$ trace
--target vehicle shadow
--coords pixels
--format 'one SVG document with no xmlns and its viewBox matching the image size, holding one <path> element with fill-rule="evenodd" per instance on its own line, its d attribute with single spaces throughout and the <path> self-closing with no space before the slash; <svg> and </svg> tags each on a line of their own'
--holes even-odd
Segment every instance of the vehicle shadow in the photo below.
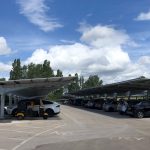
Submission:
<svg viewBox="0 0 150 150">
<path fill-rule="evenodd" d="M 5 116 L 5 118 L 4 119 L 0 119 L 0 124 L 3 123 L 12 123 L 14 121 L 21 121 L 19 122 L 24 121 L 29 121 L 42 120 L 44 121 L 49 120 L 61 120 L 63 119 L 59 116 L 56 116 L 50 117 L 47 119 L 43 119 L 43 117 L 26 117 L 25 119 L 21 120 L 19 120 L 15 117 Z"/>
<path fill-rule="evenodd" d="M 106 112 L 103 110 L 88 108 L 86 108 L 81 106 L 67 105 L 68 106 L 75 108 L 80 109 L 94 113 L 100 114 L 106 116 L 119 119 L 136 119 L 138 118 L 134 118 L 128 115 L 121 115 L 117 112 Z"/>
</svg>

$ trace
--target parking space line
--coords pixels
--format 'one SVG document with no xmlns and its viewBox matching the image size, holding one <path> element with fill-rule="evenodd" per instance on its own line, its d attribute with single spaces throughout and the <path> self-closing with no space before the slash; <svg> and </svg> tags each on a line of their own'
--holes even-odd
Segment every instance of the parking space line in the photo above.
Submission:
<svg viewBox="0 0 150 150">
<path fill-rule="evenodd" d="M 39 129 L 43 128 L 50 127 L 52 126 L 44 126 L 40 127 L 34 126 L 35 127 L 31 126 L 29 126 L 25 125 L 27 126 L 24 126 L 20 125 L 22 126 L 17 125 L 15 126 L 27 128 Z M 50 124 L 56 126 L 60 124 Z"/>
<path fill-rule="evenodd" d="M 0 139 L 4 139 L 17 140 L 22 141 L 26 139 L 16 138 L 10 138 L 4 137 L 0 137 Z"/>
<path fill-rule="evenodd" d="M 25 133 L 30 134 L 31 133 L 35 133 L 33 132 L 27 132 L 29 131 L 25 132 L 27 131 L 14 130 L 2 129 L 0 129 L 0 131 L 7 131 L 12 132 Z"/>
<path fill-rule="evenodd" d="M 43 134 L 51 131 L 54 132 L 54 128 L 55 129 L 65 126 L 64 123 L 63 125 L 59 125 L 51 129 L 46 130 L 38 133 L 28 138 L 13 148 L 12 150 L 16 150 L 22 146 L 23 145 L 30 141 L 36 137 L 37 137 Z"/>
</svg>

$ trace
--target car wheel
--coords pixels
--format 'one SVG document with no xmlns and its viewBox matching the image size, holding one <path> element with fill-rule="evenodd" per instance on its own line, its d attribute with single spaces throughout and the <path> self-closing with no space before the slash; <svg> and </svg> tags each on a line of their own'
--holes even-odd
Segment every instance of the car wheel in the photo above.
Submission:
<svg viewBox="0 0 150 150">
<path fill-rule="evenodd" d="M 139 118 L 143 118 L 144 117 L 144 113 L 142 111 L 138 111 L 137 113 L 136 111 L 136 117 Z"/>
<path fill-rule="evenodd" d="M 23 120 L 25 118 L 21 115 L 18 115 L 17 118 L 19 120 Z"/>
<path fill-rule="evenodd" d="M 109 112 L 113 112 L 114 110 L 114 108 L 109 108 Z"/>
<path fill-rule="evenodd" d="M 7 111 L 8 110 L 4 109 L 4 114 L 7 115 L 8 115 Z"/>
<path fill-rule="evenodd" d="M 17 113 L 17 109 L 15 109 L 12 111 L 12 115 L 14 118 Z"/>
<path fill-rule="evenodd" d="M 49 118 L 50 117 L 54 116 L 54 111 L 52 109 L 48 109 L 44 112 L 48 113 Z"/>
<path fill-rule="evenodd" d="M 119 112 L 120 115 L 124 115 L 124 112 L 120 111 Z"/>
<path fill-rule="evenodd" d="M 45 114 L 43 117 L 44 120 L 47 120 L 48 118 L 47 114 L 46 116 Z"/>
</svg>

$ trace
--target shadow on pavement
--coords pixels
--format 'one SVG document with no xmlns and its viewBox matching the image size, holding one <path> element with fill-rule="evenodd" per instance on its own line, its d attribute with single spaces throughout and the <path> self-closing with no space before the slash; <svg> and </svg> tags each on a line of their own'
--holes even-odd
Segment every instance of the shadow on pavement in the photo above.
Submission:
<svg viewBox="0 0 150 150">
<path fill-rule="evenodd" d="M 117 112 L 106 112 L 102 110 L 95 109 L 87 108 L 80 106 L 67 105 L 65 106 L 69 106 L 75 108 L 80 109 L 94 113 L 95 113 L 107 116 L 119 119 L 136 119 L 138 118 L 134 118 L 127 115 L 121 115 Z"/>
<path fill-rule="evenodd" d="M 21 121 L 19 122 L 24 121 L 29 121 L 42 120 L 44 121 L 49 120 L 61 120 L 63 119 L 59 116 L 55 116 L 47 118 L 49 119 L 44 119 L 41 117 L 26 117 L 26 118 L 22 120 L 18 120 L 17 118 L 13 117 L 4 116 L 6 117 L 4 119 L 0 119 L 0 123 L 10 123 L 14 121 Z"/>
</svg>

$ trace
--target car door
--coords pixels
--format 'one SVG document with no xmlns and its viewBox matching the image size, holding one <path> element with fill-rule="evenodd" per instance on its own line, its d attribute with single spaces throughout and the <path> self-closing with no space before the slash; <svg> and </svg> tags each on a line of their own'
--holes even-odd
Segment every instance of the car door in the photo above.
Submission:
<svg viewBox="0 0 150 150">
<path fill-rule="evenodd" d="M 146 116 L 150 116 L 150 102 L 143 102 L 144 112 Z"/>
<path fill-rule="evenodd" d="M 147 102 L 146 111 L 147 111 L 147 115 L 150 116 L 150 102 Z"/>
<path fill-rule="evenodd" d="M 34 111 L 35 111 L 39 112 L 40 101 L 38 100 L 34 100 L 33 112 Z"/>
</svg>

